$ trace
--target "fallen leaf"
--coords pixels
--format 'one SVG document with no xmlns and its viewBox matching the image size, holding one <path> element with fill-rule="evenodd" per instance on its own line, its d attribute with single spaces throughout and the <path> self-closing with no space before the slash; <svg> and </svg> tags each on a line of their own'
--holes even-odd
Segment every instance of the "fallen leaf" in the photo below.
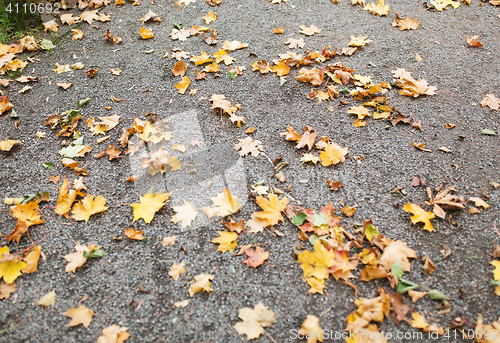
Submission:
<svg viewBox="0 0 500 343">
<path fill-rule="evenodd" d="M 190 84 L 189 77 L 182 77 L 182 80 L 174 87 L 177 89 L 178 89 L 180 94 L 184 94 L 189 86 Z"/>
<path fill-rule="evenodd" d="M 378 1 L 377 5 L 373 4 L 374 3 L 369 3 L 364 6 L 364 10 L 369 11 L 373 14 L 378 14 L 376 15 L 382 16 L 387 15 L 389 12 L 390 6 L 385 4 L 384 0 L 378 0 Z"/>
<path fill-rule="evenodd" d="M 173 74 L 176 76 L 183 76 L 185 75 L 188 68 L 187 64 L 186 66 L 185 66 L 183 61 L 178 61 L 174 66 L 172 70 Z"/>
<path fill-rule="evenodd" d="M 467 42 L 470 46 L 475 47 L 482 47 L 483 45 L 483 44 L 479 42 L 478 37 L 477 35 L 471 37 L 467 36 Z"/>
<path fill-rule="evenodd" d="M 76 326 L 80 324 L 81 324 L 86 328 L 88 328 L 92 319 L 94 312 L 88 308 L 82 305 L 81 305 L 77 308 L 72 308 L 69 310 L 63 313 L 64 314 L 72 319 L 68 324 L 68 326 Z"/>
<path fill-rule="evenodd" d="M 52 290 L 40 298 L 37 302 L 38 305 L 48 307 L 53 305 L 54 303 L 55 305 L 56 298 L 56 294 L 55 290 Z"/>
<path fill-rule="evenodd" d="M 134 210 L 134 217 L 133 222 L 134 222 L 142 218 L 147 225 L 153 220 L 155 213 L 161 209 L 165 204 L 167 202 L 170 195 L 169 193 L 158 193 L 156 194 L 148 193 L 140 197 L 140 203 L 134 203 L 130 205 Z"/>
<path fill-rule="evenodd" d="M 173 246 L 175 243 L 177 239 L 177 236 L 169 236 L 171 237 L 167 237 L 163 238 L 162 242 L 162 246 L 166 246 L 168 245 Z"/>
<path fill-rule="evenodd" d="M 415 204 L 407 203 L 409 204 L 405 205 L 403 209 L 407 212 L 409 212 L 413 214 L 411 218 L 412 223 L 415 224 L 419 222 L 421 222 L 425 224 L 423 228 L 423 229 L 428 231 L 431 232 L 434 230 L 432 224 L 429 220 L 435 218 L 435 217 L 434 213 L 425 211 L 417 205 Z"/>
<path fill-rule="evenodd" d="M 213 280 L 214 276 L 209 274 L 200 274 L 194 277 L 195 281 L 194 283 L 190 285 L 189 289 L 189 293 L 191 297 L 195 294 L 200 292 L 203 291 L 208 293 L 214 291 L 211 287 L 211 281 Z"/>
<path fill-rule="evenodd" d="M 142 39 L 146 40 L 147 39 L 153 38 L 154 36 L 153 32 L 148 29 L 140 27 L 140 32 L 138 32 L 142 38 Z"/>
<path fill-rule="evenodd" d="M 184 270 L 185 262 L 183 262 L 179 264 L 173 264 L 170 269 L 168 273 L 168 275 L 172 277 L 172 279 L 176 281 L 179 279 L 180 275 L 186 273 L 186 272 L 185 268 Z"/>
<path fill-rule="evenodd" d="M 230 41 L 232 42 L 227 41 L 223 41 L 223 45 L 222 48 L 227 51 L 234 51 L 240 49 L 247 48 L 249 44 L 245 44 L 238 41 Z"/>
<path fill-rule="evenodd" d="M 105 207 L 106 200 L 102 195 L 98 195 L 94 201 L 94 195 L 86 195 L 82 200 L 78 202 L 73 206 L 72 213 L 72 218 L 78 221 L 82 221 L 82 220 L 86 222 L 92 215 L 102 212 L 108 209 L 108 207 Z"/>
<path fill-rule="evenodd" d="M 202 17 L 206 24 L 208 24 L 215 21 L 217 18 L 217 13 L 212 12 L 214 11 L 209 11 L 207 15 Z"/>
<path fill-rule="evenodd" d="M 263 264 L 265 260 L 269 259 L 269 252 L 264 251 L 264 250 L 257 246 L 255 250 L 249 248 L 244 251 L 248 257 L 249 258 L 242 261 L 244 263 L 248 266 L 255 268 Z"/>
<path fill-rule="evenodd" d="M 21 141 L 17 140 L 3 140 L 5 141 L 0 141 L 0 150 L 5 151 L 10 151 L 14 145 L 18 144 L 22 144 Z"/>
<path fill-rule="evenodd" d="M 319 323 L 319 318 L 313 315 L 308 315 L 302 324 L 302 325 L 299 331 L 299 334 L 307 338 L 307 343 L 312 343 L 323 342 L 323 331 Z"/>
<path fill-rule="evenodd" d="M 314 24 L 309 27 L 302 25 L 300 27 L 301 30 L 299 32 L 305 35 L 310 36 L 311 36 L 317 33 L 319 33 L 323 30 L 317 28 Z"/>
<path fill-rule="evenodd" d="M 37 271 L 39 258 L 41 254 L 41 247 L 39 246 L 35 246 L 31 252 L 25 257 L 23 259 L 26 263 L 25 267 L 21 271 L 26 274 L 32 273 Z"/>
<path fill-rule="evenodd" d="M 8 284 L 12 284 L 21 274 L 21 270 L 25 268 L 26 263 L 23 261 L 10 255 L 9 248 L 6 246 L 0 248 L 0 257 L 3 262 L 0 262 L 0 277 Z"/>
<path fill-rule="evenodd" d="M 361 36 L 361 35 L 357 37 L 353 36 L 351 36 L 351 40 L 349 44 L 350 47 L 358 47 L 363 46 L 372 41 L 373 40 L 368 39 L 368 37 L 366 36 Z"/>
<path fill-rule="evenodd" d="M 252 139 L 251 137 L 247 137 L 243 139 L 239 139 L 239 143 L 235 145 L 235 149 L 241 151 L 239 151 L 239 155 L 243 157 L 250 154 L 254 157 L 257 157 L 263 149 L 263 146 L 261 141 Z"/>
<path fill-rule="evenodd" d="M 414 250 L 407 247 L 407 242 L 397 241 L 391 241 L 388 246 L 386 246 L 380 259 L 380 264 L 388 271 L 390 271 L 392 266 L 395 262 L 399 262 L 404 272 L 410 271 L 411 266 L 408 258 L 416 258 L 417 256 Z"/>
<path fill-rule="evenodd" d="M 136 231 L 136 230 L 132 228 L 130 229 L 125 229 L 125 236 L 131 239 L 136 240 L 142 240 L 146 237 L 143 236 L 143 231 Z"/>
<path fill-rule="evenodd" d="M 130 337 L 131 335 L 127 332 L 128 328 L 126 327 L 121 327 L 118 325 L 114 324 L 112 325 L 107 327 L 102 330 L 102 335 L 97 339 L 97 343 L 122 343 Z"/>
<path fill-rule="evenodd" d="M 184 205 L 180 206 L 174 206 L 172 207 L 176 213 L 171 219 L 171 222 L 176 223 L 181 222 L 182 228 L 184 228 L 190 225 L 191 225 L 192 221 L 194 221 L 197 215 L 197 211 L 196 209 L 191 203 L 184 200 Z"/>
<path fill-rule="evenodd" d="M 12 293 L 13 293 L 16 291 L 16 287 L 14 283 L 10 284 L 9 284 L 5 282 L 1 282 L 0 285 L 0 299 L 8 299 Z"/>
<path fill-rule="evenodd" d="M 491 110 L 495 110 L 498 111 L 500 107 L 500 99 L 495 97 L 495 94 L 486 94 L 486 96 L 481 102 L 481 106 L 483 107 L 488 106 Z M 0 112 L 1 113 L 2 113 L 1 109 Z"/>
<path fill-rule="evenodd" d="M 408 293 L 411 298 L 412 298 L 412 302 L 414 303 L 418 300 L 428 294 L 426 293 L 428 292 L 421 292 L 413 290 L 409 290 Z"/>
<path fill-rule="evenodd" d="M 222 231 L 217 231 L 218 235 L 220 236 L 215 238 L 210 242 L 214 243 L 219 244 L 217 251 L 224 253 L 228 251 L 233 252 L 237 245 L 237 242 L 238 234 L 234 232 Z"/>
<path fill-rule="evenodd" d="M 240 336 L 244 334 L 247 336 L 247 340 L 258 338 L 260 335 L 264 333 L 264 327 L 268 327 L 276 322 L 275 313 L 261 303 L 260 304 L 255 305 L 253 309 L 246 307 L 239 309 L 238 317 L 243 321 L 235 324 L 234 327 Z"/>
</svg>

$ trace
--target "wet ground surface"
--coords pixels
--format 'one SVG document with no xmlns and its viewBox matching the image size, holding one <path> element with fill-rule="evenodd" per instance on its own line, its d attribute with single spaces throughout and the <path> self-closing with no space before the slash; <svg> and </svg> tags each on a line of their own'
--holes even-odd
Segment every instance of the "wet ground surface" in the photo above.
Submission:
<svg viewBox="0 0 500 343">
<path fill-rule="evenodd" d="M 183 229 L 169 221 L 174 212 L 168 203 L 148 226 L 141 219 L 132 225 L 132 207 L 122 205 L 137 202 L 141 193 L 125 179 L 132 175 L 129 155 L 117 160 L 96 159 L 91 156 L 112 143 L 117 144 L 121 131 L 146 113 L 156 112 L 162 119 L 194 109 L 207 146 L 213 158 L 230 159 L 227 147 L 233 148 L 249 126 L 257 128 L 251 136 L 263 142 L 264 151 L 271 160 L 283 156 L 290 164 L 282 170 L 288 181 L 284 185 L 274 178 L 275 170 L 265 156 L 243 158 L 247 189 L 262 179 L 281 189 L 291 185 L 288 195 L 301 202 L 304 207 L 318 209 L 332 201 L 336 208 L 359 205 L 354 217 L 342 219 L 341 226 L 352 233 L 353 225 L 371 218 L 385 236 L 406 242 L 421 257 L 429 255 L 438 269 L 431 275 L 423 275 L 423 262 L 415 258 L 408 279 L 423 286 L 421 290 L 438 289 L 451 297 L 451 313 L 438 315 L 437 302 L 424 298 L 411 306 L 445 328 L 459 315 L 473 323 L 481 312 L 488 324 L 500 317 L 500 301 L 488 284 L 492 277 L 491 250 L 500 240 L 493 227 L 499 212 L 499 192 L 489 185 L 500 180 L 499 136 L 480 135 L 482 129 L 500 130 L 498 112 L 479 106 L 486 94 L 500 94 L 500 17 L 500 7 L 474 3 L 440 13 L 426 10 L 421 2 L 387 1 L 392 10 L 388 17 L 378 17 L 343 0 L 338 5 L 326 0 L 276 4 L 266 1 L 227 1 L 214 8 L 200 0 L 180 9 L 172 2 L 111 5 L 101 11 L 113 17 L 109 23 L 83 24 L 84 40 L 74 42 L 69 34 L 58 41 L 53 53 L 43 53 L 23 72 L 40 78 L 25 95 L 17 93 L 24 85 L 12 82 L 7 91 L 21 121 L 15 129 L 15 119 L 1 117 L 0 137 L 22 140 L 22 145 L 0 154 L 0 183 L 3 197 L 16 197 L 39 191 L 49 191 L 53 200 L 40 211 L 46 223 L 29 229 L 32 242 L 40 241 L 48 260 L 40 261 L 38 272 L 21 276 L 16 282 L 17 291 L 8 299 L 0 301 L 0 329 L 6 329 L 29 319 L 18 327 L 0 335 L 0 342 L 95 342 L 104 327 L 115 323 L 129 328 L 131 342 L 242 342 L 247 340 L 233 329 L 240 308 L 262 302 L 276 313 L 277 323 L 265 330 L 278 342 L 298 341 L 290 338 L 290 330 L 299 329 L 307 314 L 318 315 L 331 308 L 321 319 L 323 329 L 343 331 L 347 315 L 356 309 L 354 289 L 329 278 L 324 295 L 310 295 L 299 264 L 294 261 L 292 248 L 299 241 L 297 228 L 288 220 L 274 227 L 284 234 L 279 237 L 266 230 L 262 233 L 241 235 L 238 244 L 262 244 L 270 254 L 268 262 L 254 270 L 241 263 L 243 256 L 217 252 L 211 241 L 224 227 L 218 220 L 201 227 Z M 346 113 L 351 105 L 341 105 L 338 100 L 320 103 L 306 99 L 311 87 L 295 80 L 295 67 L 282 87 L 278 76 L 253 72 L 249 65 L 260 58 L 270 61 L 289 50 L 284 43 L 287 37 L 306 39 L 301 53 L 329 46 L 337 50 L 348 45 L 351 35 L 366 35 L 373 41 L 351 56 L 337 56 L 323 64 L 340 62 L 377 82 L 392 82 L 391 69 L 404 68 L 438 88 L 437 95 L 414 98 L 400 96 L 395 88 L 389 92 L 392 105 L 422 124 L 423 132 L 404 124 L 392 125 L 387 121 L 370 119 L 364 128 L 353 127 L 354 117 Z M 90 173 L 84 180 L 89 194 L 105 196 L 111 206 L 106 212 L 92 216 L 88 222 L 76 222 L 55 215 L 53 207 L 59 190 L 49 179 L 50 174 L 76 178 L 75 173 L 58 163 L 61 139 L 43 123 L 48 115 L 76 107 L 75 102 L 88 97 L 93 99 L 82 108 L 83 117 L 78 129 L 94 149 L 83 161 Z M 467 208 L 453 216 L 459 227 L 446 220 L 433 220 L 435 232 L 422 231 L 421 225 L 412 225 L 408 215 L 401 207 L 408 202 L 423 204 L 427 199 L 425 187 L 411 187 L 411 177 L 420 176 L 431 189 L 447 182 L 468 198 L 486 193 L 491 208 L 478 215 L 470 215 Z M 187 72 L 196 95 L 180 95 L 174 86 L 181 80 L 170 71 L 177 60 L 162 57 L 176 46 L 194 55 L 217 52 L 224 40 L 247 42 L 250 47 L 230 53 L 246 70 L 234 80 L 228 76 L 228 67 L 221 65 L 220 78 L 209 74 L 206 80 L 196 81 L 192 62 Z M 345 163 L 334 169 L 300 162 L 301 153 L 280 135 L 289 125 L 300 131 L 307 125 L 350 151 Z M 169 36 L 174 21 L 188 26 L 204 24 L 201 18 L 211 9 L 219 14 L 217 20 L 207 26 L 219 31 L 217 46 L 208 46 L 199 35 L 182 42 L 171 40 Z M 64 272 L 67 256 L 76 243 L 101 245 L 108 255 L 88 262 L 74 274 Z M 206 99 L 213 94 L 224 94 L 232 104 L 242 104 L 237 114 L 247 117 L 242 129 L 224 122 Z M 119 114 L 121 123 L 112 130 L 110 139 L 99 145 L 85 126 L 86 118 Z M 194 275 L 202 273 L 214 274 L 213 293 L 196 294 L 185 308 L 175 308 L 173 303 L 189 298 L 188 289 Z M 87 294 L 84 304 L 95 312 L 90 328 L 66 326 L 69 319 L 61 313 L 76 305 Z M 361 281 L 358 272 L 354 272 L 360 297 L 374 297 L 379 286 L 390 289 L 387 280 Z M 155 38 L 143 41 L 138 34 L 140 19 L 150 9 L 163 18 L 161 23 L 143 24 L 154 31 Z M 404 17 L 418 18 L 420 26 L 416 31 L 401 31 L 391 25 L 396 11 Z M 144 232 L 148 242 L 111 239 L 131 227 Z M 404 322 L 398 327 L 390 317 L 378 327 L 387 332 L 418 332 Z M 252 212 L 260 210 L 252 196 L 232 219 L 249 219 Z M 56 63 L 70 64 L 81 61 L 86 68 L 59 75 L 53 72 Z M 35 303 L 40 297 L 55 288 L 58 297 L 55 305 L 45 309 Z M 185 262 L 187 272 L 177 282 L 167 275 L 171 264 Z M 0 217 L 3 234 L 9 234 L 16 221 L 5 211 Z M 309 38 L 299 34 L 299 26 L 314 24 L 323 31 Z M 120 45 L 111 45 L 101 38 L 108 28 L 123 39 Z M 466 43 L 466 36 L 479 35 L 483 48 L 473 48 Z M 332 193 L 325 180 L 340 180 L 345 186 Z M 177 245 L 162 247 L 162 237 L 178 235 Z M 422 143 L 433 152 L 418 151 L 409 143 Z M 451 256 L 441 260 L 443 244 L 450 246 Z M 67 91 L 56 86 L 56 82 L 74 82 Z M 32 244 L 25 236 L 19 245 L 19 251 Z M 40 165 L 48 160 L 55 163 L 49 172 Z M 100 70 L 92 79 L 84 71 L 92 68 Z M 402 187 L 408 194 L 390 194 L 396 187 Z M 272 29 L 285 26 L 285 34 L 275 35 Z M 120 76 L 110 75 L 112 67 L 123 70 Z M 343 93 L 338 99 L 359 104 Z M 37 130 L 48 133 L 43 140 L 36 137 Z M 111 102 L 110 95 L 126 101 Z M 445 145 L 451 153 L 436 150 Z M 262 335 L 257 341 L 268 342 L 269 338 Z M 446 123 L 457 124 L 449 131 Z M 416 52 L 424 59 L 416 62 Z"/>
</svg>

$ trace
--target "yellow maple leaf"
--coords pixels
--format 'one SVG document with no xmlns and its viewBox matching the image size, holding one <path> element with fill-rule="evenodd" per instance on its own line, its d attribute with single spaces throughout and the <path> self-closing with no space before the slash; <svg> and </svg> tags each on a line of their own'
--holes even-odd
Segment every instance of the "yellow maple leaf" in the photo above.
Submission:
<svg viewBox="0 0 500 343">
<path fill-rule="evenodd" d="M 61 187 L 59 187 L 60 192 L 58 197 L 56 206 L 55 211 L 58 215 L 65 215 L 70 209 L 78 193 L 74 190 L 69 190 L 69 181 L 66 175 Z"/>
<path fill-rule="evenodd" d="M 206 52 L 202 51 L 200 55 L 201 56 L 194 56 L 190 59 L 196 64 L 194 65 L 200 65 L 205 63 L 212 62 L 209 55 Z"/>
<path fill-rule="evenodd" d="M 340 162 L 344 162 L 345 161 L 345 157 L 348 153 L 348 150 L 346 148 L 342 148 L 333 142 L 332 144 L 328 144 L 323 151 L 322 150 L 320 154 L 321 164 L 324 166 L 329 166 L 333 164 L 335 165 L 336 164 Z"/>
<path fill-rule="evenodd" d="M 383 0 L 378 0 L 378 1 L 377 5 L 376 5 L 372 3 L 367 4 L 364 6 L 364 10 L 369 11 L 374 14 L 381 16 L 387 15 L 389 12 L 390 7 L 389 5 L 385 5 L 385 1 Z"/>
<path fill-rule="evenodd" d="M 268 224 L 265 226 L 270 226 L 275 225 L 279 223 L 279 221 L 284 222 L 284 217 L 280 214 L 285 210 L 288 203 L 288 199 L 284 196 L 281 200 L 274 194 L 268 194 L 268 200 L 261 196 L 258 196 L 256 199 L 257 204 L 265 211 L 255 213 L 256 218 L 266 220 Z"/>
<path fill-rule="evenodd" d="M 41 254 L 41 247 L 39 246 L 35 246 L 31 252 L 23 259 L 26 263 L 26 265 L 22 270 L 22 272 L 27 274 L 38 271 L 37 270 L 39 258 Z"/>
<path fill-rule="evenodd" d="M 500 279 L 500 261 L 494 260 L 496 261 L 492 261 L 489 263 L 495 267 L 495 270 L 493 272 L 493 276 L 495 281 L 499 281 Z"/>
<path fill-rule="evenodd" d="M 212 12 L 214 11 L 209 11 L 207 15 L 202 17 L 206 24 L 208 24 L 215 21 L 217 18 L 217 13 Z"/>
<path fill-rule="evenodd" d="M 72 218 L 78 221 L 88 221 L 91 215 L 105 211 L 109 207 L 105 207 L 106 200 L 102 195 L 98 195 L 94 201 L 94 195 L 87 195 L 82 200 L 78 202 L 73 206 L 72 213 Z"/>
<path fill-rule="evenodd" d="M 21 261 L 10 254 L 8 246 L 3 246 L 5 247 L 0 248 L 0 261 L 4 261 L 0 263 L 0 276 L 6 283 L 11 284 L 17 279 L 17 277 L 21 275 L 21 271 L 26 265 L 25 261 Z"/>
<path fill-rule="evenodd" d="M 189 293 L 191 297 L 195 294 L 200 292 L 203 291 L 208 292 L 212 292 L 213 290 L 211 287 L 211 281 L 213 280 L 214 276 L 209 274 L 200 274 L 194 277 L 195 281 L 194 283 L 190 285 L 189 289 Z"/>
<path fill-rule="evenodd" d="M 19 242 L 22 236 L 28 229 L 31 226 L 41 224 L 46 222 L 41 219 L 39 212 L 39 206 L 37 201 L 33 200 L 26 204 L 18 203 L 12 212 L 13 217 L 18 219 L 17 224 L 12 233 L 6 236 L 7 241 L 9 242 L 13 240 Z"/>
<path fill-rule="evenodd" d="M 217 62 L 213 62 L 212 64 L 209 64 L 204 67 L 204 71 L 207 72 L 214 73 L 219 71 L 219 68 Z"/>
<path fill-rule="evenodd" d="M 189 86 L 190 84 L 190 82 L 189 77 L 185 76 L 184 76 L 180 82 L 174 87 L 177 89 L 178 89 L 180 94 L 184 94 Z"/>
<path fill-rule="evenodd" d="M 81 305 L 77 308 L 72 308 L 69 310 L 63 313 L 64 314 L 72 319 L 68 324 L 68 326 L 75 326 L 81 324 L 86 328 L 88 328 L 92 319 L 94 312 L 88 308 L 82 305 Z"/>
<path fill-rule="evenodd" d="M 308 293 L 313 294 L 318 293 L 323 294 L 323 291 L 325 287 L 325 280 L 323 279 L 318 279 L 315 277 L 308 277 L 310 278 L 306 278 L 307 283 L 309 284 L 311 288 L 308 291 Z"/>
<path fill-rule="evenodd" d="M 410 325 L 415 328 L 426 329 L 429 325 L 426 320 L 424 316 L 417 312 L 414 312 L 411 314 L 413 319 Z"/>
<path fill-rule="evenodd" d="M 0 141 L 0 150 L 5 151 L 10 151 L 14 145 L 19 144 L 21 144 L 21 141 L 17 140 L 3 140 L 5 141 Z"/>
<path fill-rule="evenodd" d="M 320 240 L 317 240 L 314 245 L 314 253 L 307 250 L 298 255 L 298 262 L 301 263 L 301 267 L 304 273 L 304 277 L 308 278 L 310 277 L 314 277 L 317 279 L 328 279 L 329 275 L 328 269 L 335 264 L 335 260 L 333 251 L 327 250 L 323 245 Z"/>
<path fill-rule="evenodd" d="M 236 196 L 232 196 L 228 189 L 224 188 L 223 193 L 219 193 L 216 197 L 210 197 L 210 198 L 214 204 L 212 206 L 204 208 L 203 212 L 210 218 L 217 216 L 223 217 L 233 213 L 237 212 L 241 207 L 238 202 L 238 198 Z"/>
<path fill-rule="evenodd" d="M 350 108 L 347 112 L 350 114 L 354 114 L 358 116 L 358 119 L 362 119 L 366 117 L 367 116 L 371 116 L 369 109 L 361 105 L 362 106 L 354 106 Z"/>
<path fill-rule="evenodd" d="M 361 35 L 357 37 L 351 35 L 351 40 L 349 44 L 349 46 L 353 46 L 358 47 L 363 46 L 368 43 L 372 41 L 373 40 L 368 39 L 368 37 L 366 36 L 361 36 Z"/>
<path fill-rule="evenodd" d="M 153 220 L 155 213 L 163 207 L 171 194 L 167 193 L 166 194 L 160 193 L 156 194 L 148 193 L 141 197 L 140 198 L 140 203 L 134 203 L 130 205 L 134 210 L 134 217 L 133 222 L 134 222 L 141 218 L 143 219 L 145 223 L 149 223 Z"/>
<path fill-rule="evenodd" d="M 238 234 L 234 232 L 224 231 L 217 231 L 219 235 L 220 236 L 215 238 L 210 242 L 214 243 L 219 244 L 217 251 L 222 251 L 220 252 L 224 253 L 228 251 L 232 252 L 237 246 L 237 242 Z"/>
<path fill-rule="evenodd" d="M 284 76 L 288 74 L 290 69 L 285 63 L 286 62 L 282 61 L 278 64 L 273 67 L 273 72 L 277 73 L 278 76 Z"/>
<path fill-rule="evenodd" d="M 436 218 L 435 217 L 434 213 L 425 211 L 417 205 L 415 204 L 407 203 L 409 204 L 405 205 L 403 209 L 407 212 L 409 212 L 413 214 L 411 218 L 412 223 L 415 224 L 419 222 L 421 222 L 425 224 L 423 228 L 423 229 L 428 231 L 431 232 L 433 231 L 433 226 L 430 221 L 430 219 Z"/>
<path fill-rule="evenodd" d="M 154 36 L 153 32 L 148 29 L 140 27 L 140 32 L 138 32 L 144 40 L 145 39 L 149 39 L 154 37 Z"/>
<path fill-rule="evenodd" d="M 235 60 L 233 57 L 229 56 L 225 50 L 221 49 L 219 49 L 219 51 L 213 54 L 216 59 L 217 64 L 218 63 L 223 62 L 226 64 L 224 65 L 229 65 L 233 63 Z"/>
<path fill-rule="evenodd" d="M 190 225 L 192 221 L 196 218 L 197 214 L 197 210 L 196 209 L 191 203 L 184 200 L 184 205 L 180 206 L 173 206 L 173 208 L 176 212 L 176 214 L 171 218 L 171 222 L 175 223 L 176 224 L 180 221 L 182 225 L 182 229 Z"/>
</svg>

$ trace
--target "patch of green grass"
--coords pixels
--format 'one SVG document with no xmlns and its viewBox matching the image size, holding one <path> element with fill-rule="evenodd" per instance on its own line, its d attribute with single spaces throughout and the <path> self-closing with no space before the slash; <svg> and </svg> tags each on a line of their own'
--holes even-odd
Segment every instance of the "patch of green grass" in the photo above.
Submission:
<svg viewBox="0 0 500 343">
<path fill-rule="evenodd" d="M 6 44 L 24 37 L 25 34 L 35 31 L 39 28 L 42 22 L 38 14 L 29 13 L 25 13 L 24 9 L 21 5 L 25 3 L 18 0 L 0 0 L 0 42 Z"/>
</svg>

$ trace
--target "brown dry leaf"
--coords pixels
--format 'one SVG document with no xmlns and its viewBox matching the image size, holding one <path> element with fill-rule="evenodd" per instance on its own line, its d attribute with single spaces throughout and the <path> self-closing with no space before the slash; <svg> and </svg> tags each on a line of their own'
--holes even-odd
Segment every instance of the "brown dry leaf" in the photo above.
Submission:
<svg viewBox="0 0 500 343">
<path fill-rule="evenodd" d="M 14 293 L 16 290 L 15 283 L 13 283 L 9 284 L 3 281 L 0 284 L 0 299 L 8 299 L 12 293 Z"/>
<path fill-rule="evenodd" d="M 401 321 L 406 321 L 404 322 L 411 323 L 410 319 L 406 315 L 409 313 L 413 312 L 412 307 L 404 302 L 403 294 L 399 293 L 394 294 L 390 294 L 392 309 L 393 307 L 392 317 L 394 321 L 397 325 L 400 325 Z"/>
<path fill-rule="evenodd" d="M 241 335 L 245 334 L 247 336 L 247 340 L 258 338 L 260 335 L 264 333 L 264 327 L 268 327 L 276 322 L 276 318 L 274 312 L 270 310 L 265 306 L 261 302 L 260 304 L 255 305 L 253 309 L 245 307 L 239 310 L 238 316 L 242 321 L 235 324 L 234 327 L 237 332 Z"/>
<path fill-rule="evenodd" d="M 26 263 L 25 267 L 21 271 L 26 274 L 32 273 L 37 271 L 38 264 L 39 258 L 41 254 L 41 247 L 39 246 L 35 246 L 31 252 L 25 257 L 23 259 Z"/>
<path fill-rule="evenodd" d="M 188 68 L 188 65 L 185 66 L 183 61 L 181 60 L 176 63 L 173 68 L 172 71 L 175 76 L 185 76 L 186 72 Z"/>
<path fill-rule="evenodd" d="M 277 28 L 272 31 L 276 34 L 280 34 L 284 33 L 284 26 L 281 28 Z"/>
<path fill-rule="evenodd" d="M 183 262 L 179 264 L 173 264 L 170 269 L 168 273 L 169 277 L 170 276 L 176 281 L 179 279 L 180 275 L 186 273 L 186 271 L 184 267 L 185 266 L 185 262 Z"/>
<path fill-rule="evenodd" d="M 87 70 L 86 73 L 89 78 L 91 78 L 95 76 L 97 74 L 98 70 L 96 69 L 89 69 L 91 70 Z"/>
<path fill-rule="evenodd" d="M 378 0 L 378 2 L 376 5 L 372 3 L 369 3 L 364 6 L 364 10 L 369 11 L 373 14 L 378 14 L 376 15 L 382 16 L 387 15 L 389 12 L 390 6 L 385 4 L 384 0 Z"/>
<path fill-rule="evenodd" d="M 58 25 L 55 21 L 54 18 L 53 20 L 45 22 L 42 23 L 42 24 L 44 27 L 44 31 L 57 32 L 58 30 Z"/>
<path fill-rule="evenodd" d="M 50 176 L 50 181 L 55 184 L 57 184 L 60 180 L 60 175 L 55 176 L 51 175 Z"/>
<path fill-rule="evenodd" d="M 427 273 L 431 274 L 435 272 L 436 268 L 430 259 L 429 255 L 424 258 L 424 264 L 423 269 L 425 273 Z"/>
<path fill-rule="evenodd" d="M 157 18 L 157 14 L 156 14 L 150 10 L 149 11 L 144 17 L 143 17 L 139 19 L 143 24 L 147 21 L 151 19 L 152 17 L 154 20 L 156 16 Z"/>
<path fill-rule="evenodd" d="M 85 21 L 89 24 L 92 24 L 93 20 L 99 20 L 99 15 L 98 17 L 97 12 L 100 10 L 95 10 L 93 11 L 87 11 L 83 12 L 80 14 L 80 18 L 84 21 Z"/>
<path fill-rule="evenodd" d="M 317 137 L 317 134 L 314 129 L 306 126 L 305 128 L 304 126 L 304 131 L 297 143 L 296 148 L 299 149 L 307 146 L 309 152 L 311 150 L 314 145 L 315 141 Z M 285 138 L 286 139 L 287 135 Z"/>
<path fill-rule="evenodd" d="M 478 37 L 477 35 L 471 37 L 467 36 L 467 42 L 470 46 L 475 47 L 482 47 L 483 45 L 483 44 L 479 42 Z"/>
<path fill-rule="evenodd" d="M 113 38 L 113 36 L 111 36 L 109 29 L 107 29 L 107 33 L 103 36 L 103 38 L 107 38 L 110 43 L 113 44 L 119 44 L 121 42 L 121 38 L 116 34 Z"/>
<path fill-rule="evenodd" d="M 133 240 L 142 240 L 146 237 L 143 236 L 143 231 L 137 231 L 133 228 L 129 229 L 125 229 L 125 236 Z"/>
<path fill-rule="evenodd" d="M 346 206 L 340 210 L 343 212 L 345 216 L 350 217 L 352 217 L 357 209 L 355 208 L 351 208 L 350 206 Z"/>
<path fill-rule="evenodd" d="M 430 326 L 429 325 L 426 320 L 424 316 L 417 312 L 413 312 L 412 315 L 413 320 L 411 321 L 410 325 L 415 328 L 426 329 Z"/>
<path fill-rule="evenodd" d="M 269 259 L 269 252 L 264 251 L 264 250 L 259 247 L 255 247 L 257 248 L 254 250 L 250 248 L 246 249 L 245 253 L 248 257 L 248 259 L 241 261 L 245 264 L 250 267 L 256 268 L 257 267 L 263 264 L 265 260 Z"/>
<path fill-rule="evenodd" d="M 231 220 L 228 222 L 224 222 L 223 220 L 223 225 L 228 229 L 231 231 L 235 232 L 240 233 L 245 230 L 244 226 L 243 225 L 243 220 L 242 218 L 239 222 L 235 222 L 232 218 L 228 218 Z"/>
<path fill-rule="evenodd" d="M 118 159 L 116 158 L 121 158 L 120 154 L 122 153 L 122 150 L 117 150 L 113 143 L 112 145 L 109 145 L 109 148 L 103 151 L 108 155 L 109 160 Z"/>
<path fill-rule="evenodd" d="M 335 181 L 335 182 L 331 180 L 327 180 L 327 183 L 330 189 L 330 190 L 335 191 L 339 190 L 344 185 L 339 181 Z M 319 158 L 318 159 L 319 161 Z"/>
<path fill-rule="evenodd" d="M 7 95 L 5 96 L 0 97 L 0 115 L 6 112 L 14 107 L 15 106 L 11 104 Z"/>
<path fill-rule="evenodd" d="M 351 40 L 349 44 L 349 47 L 358 47 L 363 46 L 372 41 L 373 40 L 368 39 L 368 36 L 361 36 L 361 35 L 357 37 L 351 35 Z"/>
<path fill-rule="evenodd" d="M 84 32 L 78 29 L 71 29 L 72 35 L 73 33 L 72 40 L 79 40 L 83 38 L 84 34 Z"/>
<path fill-rule="evenodd" d="M 92 319 L 94 312 L 88 308 L 82 305 L 81 305 L 77 308 L 72 308 L 69 310 L 63 313 L 64 314 L 72 319 L 68 324 L 68 326 L 75 326 L 81 324 L 86 328 L 88 328 Z"/>
<path fill-rule="evenodd" d="M 418 22 L 418 18 L 413 19 L 413 20 L 408 17 L 404 19 L 399 19 L 397 17 L 393 23 L 392 21 L 392 25 L 400 28 L 400 30 L 416 30 L 419 26 Z"/>
</svg>

